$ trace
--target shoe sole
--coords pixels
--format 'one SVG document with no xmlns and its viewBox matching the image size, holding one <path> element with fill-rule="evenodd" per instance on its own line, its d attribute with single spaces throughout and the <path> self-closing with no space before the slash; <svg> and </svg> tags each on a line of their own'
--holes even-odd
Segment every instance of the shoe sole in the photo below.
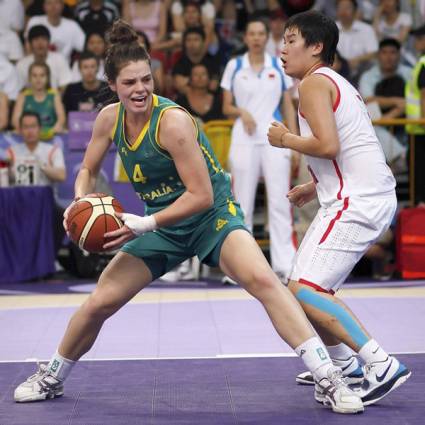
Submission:
<svg viewBox="0 0 425 425">
<path fill-rule="evenodd" d="M 393 378 L 385 384 L 378 388 L 370 394 L 363 398 L 363 405 L 368 406 L 375 403 L 383 398 L 400 386 L 411 376 L 411 372 L 407 369 L 406 369 L 400 373 L 400 374 Z M 384 393 L 381 392 L 384 391 Z"/>
<path fill-rule="evenodd" d="M 358 378 L 352 377 L 344 377 L 348 385 L 361 384 L 365 378 L 362 376 Z M 298 377 L 297 376 L 295 380 L 297 384 L 302 385 L 308 386 L 309 385 L 311 386 L 315 384 L 313 380 Z"/>
<path fill-rule="evenodd" d="M 33 395 L 19 399 L 19 400 L 15 398 L 15 402 L 19 403 L 34 402 L 47 400 L 62 397 L 64 394 L 64 392 L 62 391 L 55 394 L 49 395 L 48 395 L 45 397 L 40 397 L 42 398 Z"/>
<path fill-rule="evenodd" d="M 356 408 L 345 408 L 347 409 L 337 407 L 332 401 L 331 399 L 325 396 L 322 396 L 316 393 L 315 394 L 315 401 L 320 404 L 324 405 L 324 406 L 332 409 L 334 413 L 347 414 L 356 414 L 363 413 L 364 411 L 364 403 L 363 405 Z"/>
</svg>

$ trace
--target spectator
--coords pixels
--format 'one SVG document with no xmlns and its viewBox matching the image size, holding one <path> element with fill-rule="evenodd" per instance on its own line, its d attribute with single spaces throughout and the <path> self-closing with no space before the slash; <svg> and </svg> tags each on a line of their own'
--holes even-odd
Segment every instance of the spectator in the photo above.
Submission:
<svg viewBox="0 0 425 425">
<path fill-rule="evenodd" d="M 12 120 L 12 124 L 15 129 L 19 131 L 19 126 L 20 118 L 23 112 L 34 112 L 40 117 L 41 127 L 41 131 L 40 136 L 42 140 L 50 140 L 55 134 L 63 131 L 65 123 L 65 111 L 59 93 L 54 89 L 50 89 L 50 71 L 48 65 L 43 62 L 34 62 L 29 69 L 29 77 L 30 87 L 19 94 L 13 110 Z"/>
<path fill-rule="evenodd" d="M 211 120 L 225 119 L 222 112 L 222 103 L 221 96 L 218 94 L 209 92 L 210 78 L 208 69 L 203 63 L 192 66 L 188 87 L 186 93 L 179 96 L 175 102 L 182 106 L 193 116 L 200 120 L 201 124 Z"/>
<path fill-rule="evenodd" d="M 412 25 L 412 19 L 409 14 L 400 12 L 400 0 L 380 0 L 380 4 L 376 10 L 373 21 L 373 26 L 379 40 L 386 38 L 392 38 L 397 39 L 402 46 L 406 41 Z"/>
<path fill-rule="evenodd" d="M 72 76 L 70 68 L 65 58 L 61 53 L 49 51 L 50 36 L 50 32 L 46 26 L 42 25 L 34 25 L 28 32 L 28 43 L 32 52 L 32 53 L 24 57 L 17 64 L 17 71 L 19 83 L 19 87 L 22 88 L 28 85 L 29 66 L 34 62 L 44 62 L 49 66 L 51 78 L 51 87 L 57 89 L 64 90 L 65 86 L 72 81 Z"/>
<path fill-rule="evenodd" d="M 348 80 L 350 80 L 350 74 L 351 74 L 349 65 L 348 61 L 344 58 L 342 57 L 338 51 L 336 51 L 334 61 L 331 67 L 332 69 Z"/>
<path fill-rule="evenodd" d="M 6 130 L 8 126 L 9 118 L 9 102 L 6 94 L 2 92 L 0 92 L 0 131 Z"/>
<path fill-rule="evenodd" d="M 278 9 L 271 12 L 270 17 L 270 32 L 266 46 L 266 50 L 270 55 L 280 57 L 283 43 L 284 25 L 285 20 L 286 22 L 286 17 L 282 9 Z"/>
<path fill-rule="evenodd" d="M 234 193 L 244 212 L 247 226 L 252 230 L 255 195 L 260 176 L 264 176 L 266 184 L 270 233 L 271 262 L 273 269 L 281 275 L 283 281 L 289 276 L 295 251 L 292 240 L 292 219 L 290 205 L 286 195 L 290 186 L 290 150 L 276 149 L 268 144 L 267 137 L 268 128 L 272 121 L 282 120 L 282 114 L 292 132 L 297 132 L 296 117 L 289 89 L 292 85 L 292 80 L 284 74 L 278 59 L 267 54 L 265 48 L 268 36 L 268 29 L 263 21 L 253 19 L 247 26 L 244 39 L 248 49 L 247 53 L 231 60 L 226 67 L 220 84 L 224 91 L 223 102 L 223 112 L 230 118 L 236 118 L 232 131 L 229 159 L 231 171 L 234 178 Z"/>
<path fill-rule="evenodd" d="M 23 57 L 24 54 L 22 44 L 16 32 L 4 25 L 0 21 L 0 54 L 7 58 L 10 62 L 14 63 Z"/>
<path fill-rule="evenodd" d="M 165 38 L 167 30 L 167 13 L 166 4 L 160 0 L 123 0 L 123 5 L 122 9 L 123 13 L 123 19 L 130 23 L 136 31 L 146 33 L 150 43 L 154 46 Z"/>
<path fill-rule="evenodd" d="M 55 197 L 53 220 L 54 233 L 55 237 L 55 250 L 57 252 L 61 245 L 65 232 L 62 224 L 64 211 L 57 202 L 56 183 L 64 181 L 66 177 L 66 171 L 63 153 L 59 146 L 46 143 L 40 141 L 41 127 L 40 117 L 34 112 L 24 112 L 19 119 L 19 130 L 24 143 L 19 143 L 12 146 L 8 149 L 8 155 L 12 168 L 12 178 L 17 184 L 26 185 L 31 185 L 48 186 L 52 187 Z M 21 165 L 31 163 L 31 173 L 29 173 L 29 167 Z"/>
<path fill-rule="evenodd" d="M 104 36 L 101 33 L 93 32 L 87 35 L 85 47 L 85 51 L 89 51 L 93 53 L 97 58 L 99 63 L 97 77 L 98 80 L 105 81 L 104 61 L 106 49 L 106 44 Z M 72 82 L 80 82 L 82 78 L 80 73 L 78 60 L 73 63 L 72 69 Z"/>
<path fill-rule="evenodd" d="M 25 15 L 24 7 L 22 0 L 0 0 L 0 26 L 3 27 L 8 28 L 19 33 L 24 29 Z"/>
<path fill-rule="evenodd" d="M 416 119 L 425 119 L 425 24 L 411 32 L 415 37 L 415 48 L 420 56 L 413 70 L 406 87 L 406 114 L 407 118 Z M 414 136 L 416 141 L 415 146 L 414 181 L 415 192 L 414 197 L 415 203 L 425 207 L 425 168 L 423 162 L 425 155 L 425 125 L 413 125 L 411 124 L 406 126 L 407 133 Z"/>
<path fill-rule="evenodd" d="M 378 49 L 378 44 L 373 27 L 356 19 L 357 7 L 357 0 L 339 0 L 337 4 L 337 12 L 338 20 L 337 24 L 340 31 L 339 36 L 338 51 L 349 63 L 351 72 L 354 79 L 358 77 L 362 70 L 367 68 L 375 57 Z"/>
<path fill-rule="evenodd" d="M 6 94 L 9 100 L 15 101 L 17 97 L 19 92 L 19 84 L 18 80 L 15 66 L 10 63 L 3 55 L 0 55 L 0 91 Z"/>
<path fill-rule="evenodd" d="M 109 0 L 83 0 L 75 7 L 75 18 L 87 36 L 91 33 L 95 32 L 104 36 L 107 29 L 112 25 L 113 21 L 119 18 L 120 14 L 116 5 Z"/>
<path fill-rule="evenodd" d="M 106 82 L 98 80 L 97 76 L 99 65 L 99 59 L 91 52 L 86 51 L 81 54 L 78 61 L 79 70 L 82 77 L 82 81 L 68 85 L 63 96 L 63 102 L 66 112 L 75 111 L 83 111 L 87 112 L 98 111 L 107 104 L 112 97 L 112 93 L 109 88 Z"/>
<path fill-rule="evenodd" d="M 183 37 L 183 55 L 179 61 L 174 66 L 172 71 L 174 88 L 181 94 L 186 93 L 188 87 L 191 68 L 196 64 L 203 63 L 208 69 L 211 76 L 210 85 L 209 89 L 212 91 L 217 91 L 220 72 L 219 66 L 220 60 L 206 52 L 205 54 L 205 44 L 206 38 L 204 30 L 200 27 L 193 27 L 186 30 Z"/>
<path fill-rule="evenodd" d="M 45 15 L 31 17 L 27 25 L 27 33 L 34 25 L 43 25 L 48 28 L 51 36 L 50 44 L 50 49 L 62 53 L 69 64 L 73 50 L 78 51 L 83 51 L 85 40 L 85 35 L 78 23 L 70 19 L 62 17 L 62 13 L 64 8 L 64 0 L 44 0 L 43 6 L 45 13 Z"/>
<path fill-rule="evenodd" d="M 286 16 L 291 16 L 297 13 L 303 12 L 309 9 L 314 5 L 315 1 L 313 0 L 268 0 L 269 6 L 272 12 L 278 8 L 282 8 Z"/>
<path fill-rule="evenodd" d="M 155 58 L 151 57 L 151 67 L 152 73 L 154 80 L 155 93 L 160 95 L 164 93 L 165 87 L 165 75 L 163 66 L 161 61 Z M 150 54 L 151 52 L 151 45 L 147 36 L 144 32 L 138 31 L 137 33 L 139 37 L 139 42 L 146 50 Z"/>
</svg>

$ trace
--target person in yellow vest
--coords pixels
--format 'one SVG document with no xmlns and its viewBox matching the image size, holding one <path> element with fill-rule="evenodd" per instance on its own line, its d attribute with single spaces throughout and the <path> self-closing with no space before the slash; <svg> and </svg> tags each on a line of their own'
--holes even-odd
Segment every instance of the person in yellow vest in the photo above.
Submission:
<svg viewBox="0 0 425 425">
<path fill-rule="evenodd" d="M 407 82 L 405 91 L 406 103 L 406 117 L 412 119 L 425 118 L 425 24 L 410 32 L 415 36 L 415 48 L 418 52 L 419 58 L 412 72 L 411 79 Z M 423 165 L 425 158 L 425 125 L 413 125 L 411 124 L 406 126 L 406 132 L 415 136 L 415 151 L 414 174 L 415 195 L 414 197 L 415 205 L 425 206 L 425 168 Z"/>
</svg>

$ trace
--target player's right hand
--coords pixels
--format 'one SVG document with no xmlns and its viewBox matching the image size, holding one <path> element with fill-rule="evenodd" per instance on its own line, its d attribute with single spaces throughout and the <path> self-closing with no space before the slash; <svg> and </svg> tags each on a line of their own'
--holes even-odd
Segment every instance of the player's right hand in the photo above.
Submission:
<svg viewBox="0 0 425 425">
<path fill-rule="evenodd" d="M 313 200 L 316 196 L 316 191 L 315 187 L 313 183 L 308 183 L 306 184 L 298 185 L 293 188 L 288 192 L 287 197 L 290 202 L 296 206 L 300 208 L 309 202 Z"/>
</svg>

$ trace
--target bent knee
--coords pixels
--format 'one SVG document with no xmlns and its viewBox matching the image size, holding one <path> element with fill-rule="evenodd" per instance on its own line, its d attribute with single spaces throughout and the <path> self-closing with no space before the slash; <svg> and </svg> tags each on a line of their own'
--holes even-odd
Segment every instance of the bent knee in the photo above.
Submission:
<svg viewBox="0 0 425 425">
<path fill-rule="evenodd" d="M 261 269 L 256 271 L 252 273 L 251 277 L 246 284 L 245 288 L 254 296 L 260 299 L 265 297 L 269 294 L 273 292 L 281 284 L 277 276 L 273 273 L 271 269 Z"/>
</svg>

